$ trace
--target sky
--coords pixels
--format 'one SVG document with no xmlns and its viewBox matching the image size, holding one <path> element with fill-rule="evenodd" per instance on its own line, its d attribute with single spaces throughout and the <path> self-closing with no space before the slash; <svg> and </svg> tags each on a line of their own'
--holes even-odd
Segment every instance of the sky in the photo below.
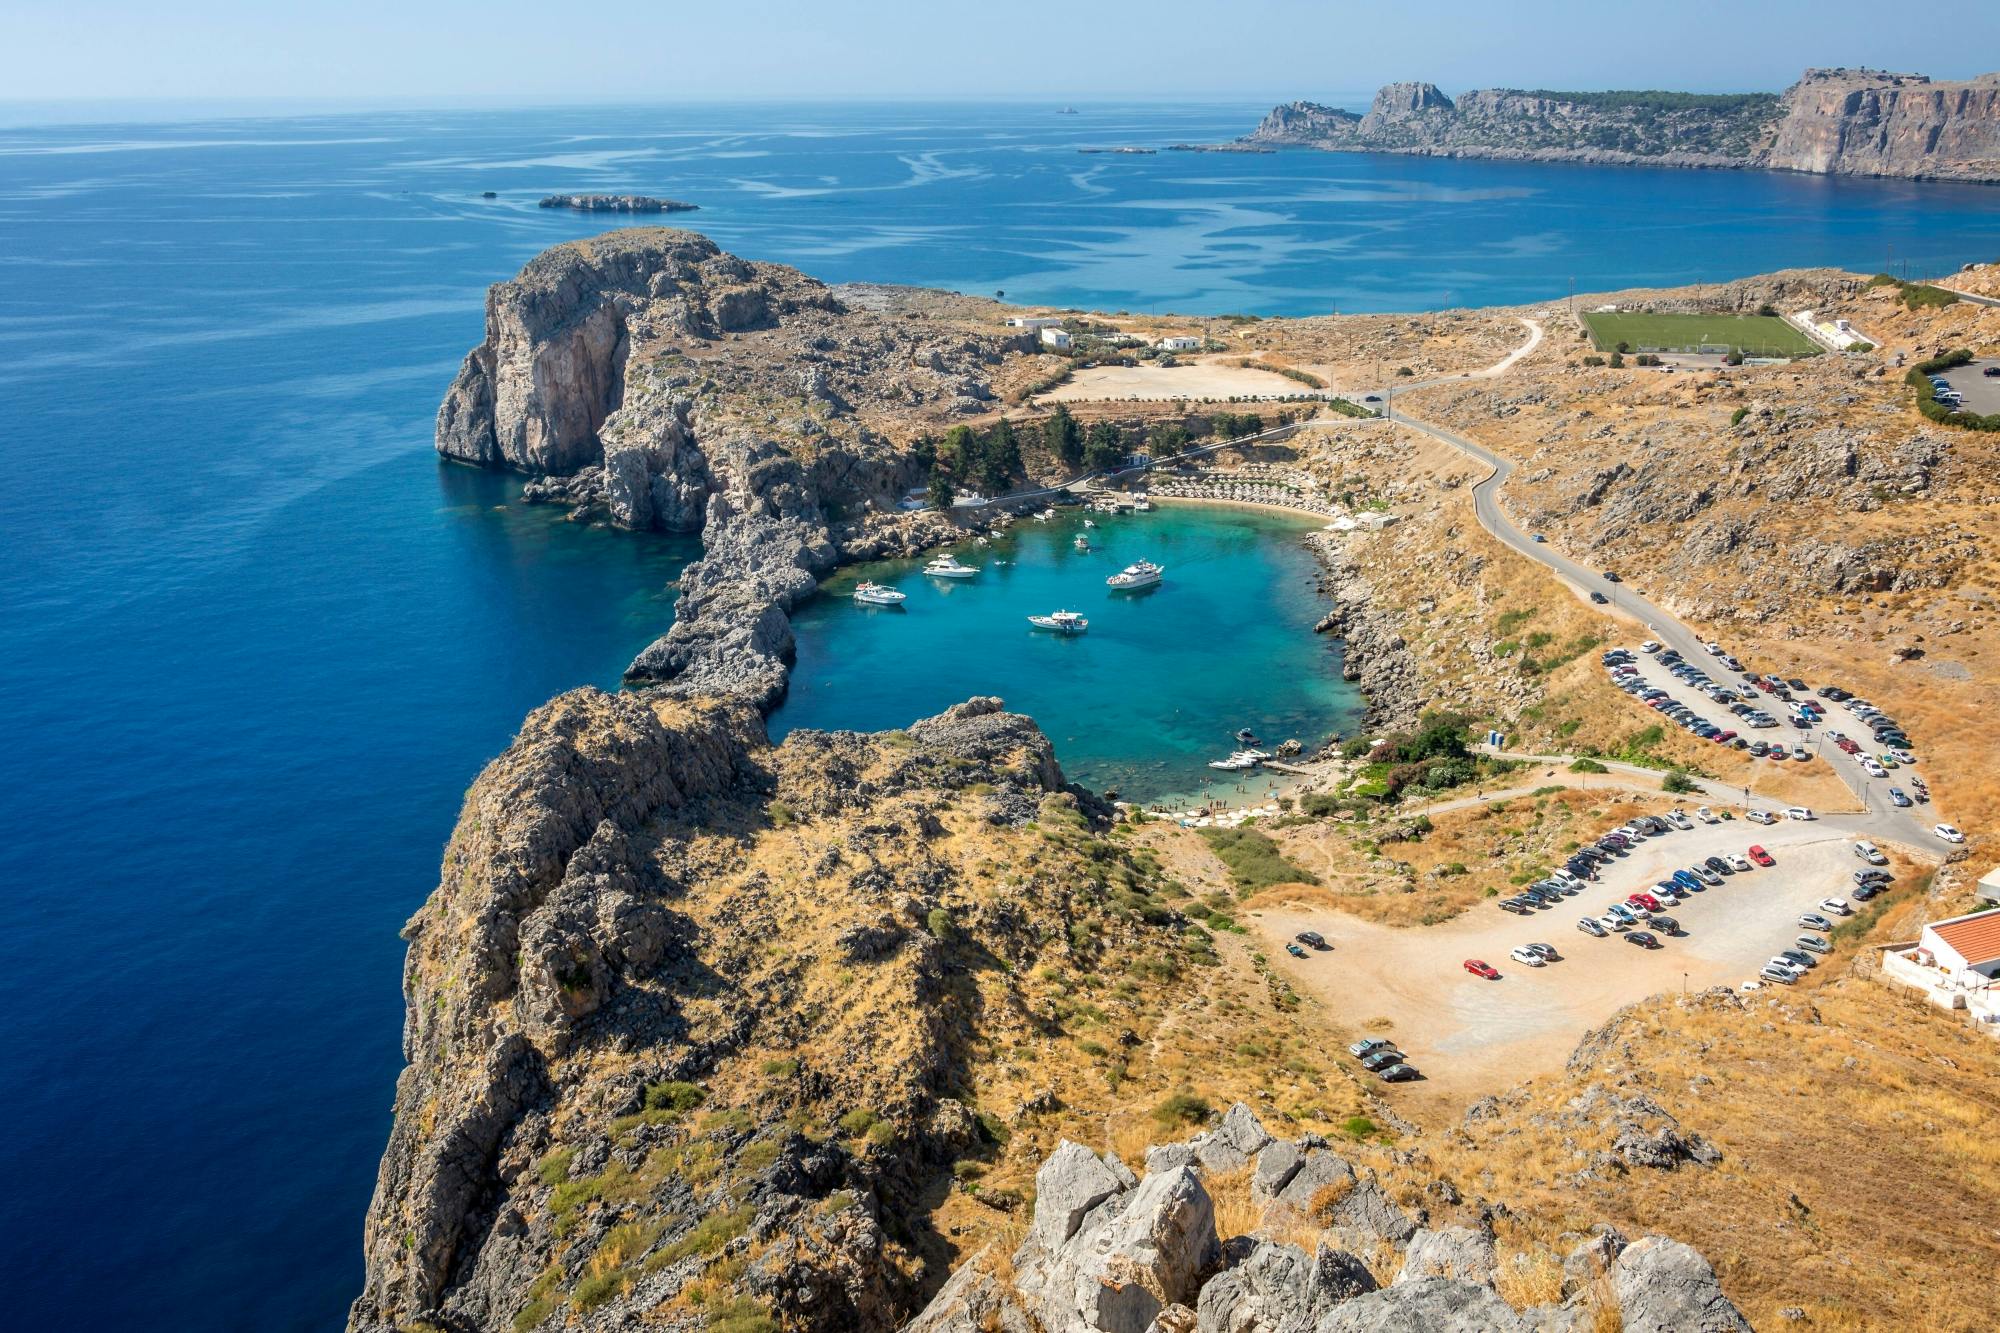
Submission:
<svg viewBox="0 0 2000 1333">
<path fill-rule="evenodd" d="M 1859 64 L 1960 79 L 2000 65 L 2000 4 L 1984 0 L 1903 16 L 1872 0 L 1705 0 L 1657 6 L 1590 0 L 1119 0 L 1010 0 L 969 5 L 948 0 L 568 0 L 0 0 L 0 99 L 15 102 L 309 100 L 361 105 L 797 99 L 1324 100 L 1354 102 L 1391 79 L 1426 79 L 1453 93 L 1472 87 L 1665 88 L 1694 91 L 1782 90 L 1808 65 Z"/>
</svg>

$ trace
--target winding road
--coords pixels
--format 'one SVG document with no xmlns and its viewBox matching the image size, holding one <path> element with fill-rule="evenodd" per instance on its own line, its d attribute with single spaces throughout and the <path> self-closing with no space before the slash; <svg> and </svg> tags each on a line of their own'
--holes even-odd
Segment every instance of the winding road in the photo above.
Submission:
<svg viewBox="0 0 2000 1333">
<path fill-rule="evenodd" d="M 1595 591 L 1606 597 L 1610 606 L 1638 621 L 1647 635 L 1677 650 L 1685 660 L 1698 664 L 1711 660 L 1702 637 L 1683 622 L 1611 575 L 1617 571 L 1594 571 L 1524 533 L 1503 513 L 1498 494 L 1515 469 L 1513 463 L 1460 433 L 1395 410 L 1395 398 L 1442 384 L 1500 377 L 1539 346 L 1545 335 L 1540 321 L 1523 317 L 1521 322 L 1530 332 L 1526 343 L 1489 368 L 1380 389 L 1388 420 L 1447 444 L 1488 467 L 1488 475 L 1472 487 L 1475 516 L 1483 529 L 1514 551 L 1551 569 L 1583 597 Z M 1833 768 L 1863 807 L 1862 829 L 1877 838 L 1895 840 L 1934 855 L 1941 852 L 1939 839 L 1913 814 L 1874 796 L 1869 780 L 1850 762 L 1833 762 Z M 1686 702 L 1706 705 L 1706 700 L 1691 696 Z"/>
</svg>

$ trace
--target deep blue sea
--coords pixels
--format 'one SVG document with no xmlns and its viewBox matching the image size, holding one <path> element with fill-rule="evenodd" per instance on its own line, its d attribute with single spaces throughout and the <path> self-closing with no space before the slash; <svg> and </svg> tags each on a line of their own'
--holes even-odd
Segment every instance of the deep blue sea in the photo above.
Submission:
<svg viewBox="0 0 2000 1333">
<path fill-rule="evenodd" d="M 1216 140 L 1248 129 L 1265 107 L 969 107 L 841 105 L 479 111 L 0 129 L 0 687 L 8 724 L 0 768 L 0 1050 L 8 1128 L 0 1137 L 0 1234 L 14 1328 L 334 1329 L 359 1281 L 359 1233 L 398 1071 L 400 925 L 427 893 L 465 785 L 531 708 L 565 686 L 613 682 L 631 653 L 665 627 L 684 543 L 577 528 L 511 505 L 512 482 L 436 464 L 429 443 L 438 397 L 479 330 L 482 289 L 547 245 L 605 224 L 533 206 L 548 191 L 639 190 L 700 203 L 685 220 L 747 256 L 795 263 L 829 280 L 880 279 L 1115 308 L 1280 314 L 1516 301 L 1578 290 L 1719 278 L 1793 264 L 1941 267 L 2000 255 L 2000 190 L 1791 177 L 1315 155 L 1080 156 L 1078 145 Z M 1229 700 L 1201 693 L 1200 735 L 1184 741 L 1153 719 L 1106 714 L 1120 731 L 1057 730 L 1093 779 L 1142 782 L 1156 749 L 1205 749 L 1212 713 L 1277 725 L 1312 704 L 1313 681 L 1264 694 L 1253 669 Z M 802 617 L 806 676 L 791 716 L 872 725 L 923 710 L 828 696 L 813 665 L 866 625 L 827 602 Z M 1143 623 L 1111 616 L 1087 643 L 1012 645 L 1009 669 L 1039 671 L 1043 653 L 1124 658 Z M 993 684 L 956 661 L 908 692 L 923 708 Z M 997 578 L 980 590 L 998 624 L 1030 608 Z"/>
</svg>

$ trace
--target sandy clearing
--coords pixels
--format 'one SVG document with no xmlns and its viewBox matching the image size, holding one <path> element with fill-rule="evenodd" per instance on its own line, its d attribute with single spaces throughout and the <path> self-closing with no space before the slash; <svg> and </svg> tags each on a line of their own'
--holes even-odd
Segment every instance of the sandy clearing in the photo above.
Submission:
<svg viewBox="0 0 2000 1333">
<path fill-rule="evenodd" d="M 1428 928 L 1392 928 L 1326 908 L 1284 907 L 1253 914 L 1253 924 L 1273 960 L 1298 987 L 1325 1002 L 1334 1032 L 1343 1044 L 1357 1033 L 1392 1036 L 1427 1078 L 1381 1090 L 1411 1110 L 1453 1114 L 1469 1100 L 1562 1065 L 1581 1036 L 1625 1004 L 1675 988 L 1739 984 L 1802 932 L 1795 919 L 1825 896 L 1845 896 L 1856 862 L 1847 837 L 1821 823 L 1787 823 L 1761 829 L 1734 822 L 1647 840 L 1565 904 L 1524 919 L 1483 903 L 1451 922 Z M 1754 841 L 1770 849 L 1777 866 L 1736 875 L 1669 910 L 1687 932 L 1654 951 L 1581 933 L 1574 922 L 1706 855 L 1741 851 Z M 1512 962 L 1508 951 L 1530 941 L 1552 944 L 1564 960 L 1537 970 Z M 1308 928 L 1324 934 L 1334 949 L 1300 960 L 1283 953 L 1284 943 Z M 1482 981 L 1462 969 L 1466 958 L 1483 958 L 1502 972 L 1500 981 Z"/>
<path fill-rule="evenodd" d="M 1201 363 L 1170 367 L 1150 366 L 1098 366 L 1079 370 L 1067 382 L 1038 396 L 1043 400 L 1075 402 L 1138 399 L 1151 401 L 1254 396 L 1286 396 L 1316 392 L 1308 386 L 1273 372 L 1220 363 Z"/>
</svg>

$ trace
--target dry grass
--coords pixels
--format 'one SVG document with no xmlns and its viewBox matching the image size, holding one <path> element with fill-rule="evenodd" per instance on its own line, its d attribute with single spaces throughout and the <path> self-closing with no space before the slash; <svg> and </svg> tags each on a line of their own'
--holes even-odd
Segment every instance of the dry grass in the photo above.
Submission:
<svg viewBox="0 0 2000 1333">
<path fill-rule="evenodd" d="M 1561 1258 L 1548 1248 L 1538 1247 L 1501 1259 L 1495 1285 L 1500 1296 L 1517 1310 L 1559 1302 L 1562 1295 L 1563 1268 Z"/>
</svg>

